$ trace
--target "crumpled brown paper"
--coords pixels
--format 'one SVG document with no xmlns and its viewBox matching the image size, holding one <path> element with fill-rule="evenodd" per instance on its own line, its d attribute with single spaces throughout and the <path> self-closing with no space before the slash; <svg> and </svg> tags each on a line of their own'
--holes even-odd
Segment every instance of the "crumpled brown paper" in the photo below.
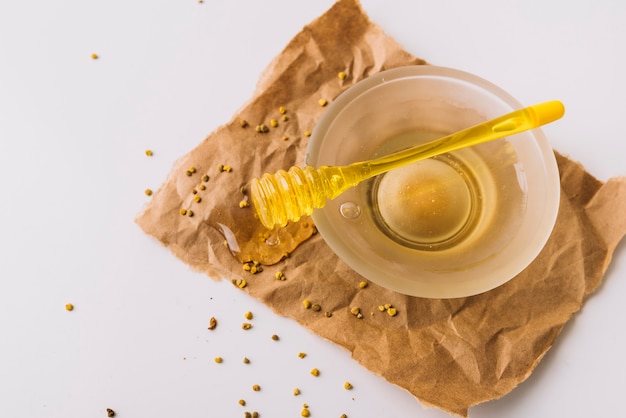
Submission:
<svg viewBox="0 0 626 418">
<path fill-rule="evenodd" d="M 306 219 L 291 227 L 297 241 L 307 240 L 294 250 L 297 242 L 287 242 L 282 250 L 291 256 L 255 276 L 246 272 L 224 244 L 229 238 L 231 246 L 257 239 L 252 207 L 240 208 L 239 202 L 247 197 L 239 189 L 260 174 L 302 163 L 307 139 L 305 131 L 312 130 L 324 108 L 317 103 L 321 97 L 330 101 L 348 87 L 374 73 L 397 66 L 426 63 L 408 53 L 367 18 L 356 0 L 339 0 L 328 12 L 304 28 L 266 69 L 251 100 L 227 124 L 214 131 L 200 145 L 178 161 L 167 180 L 136 220 L 145 232 L 157 238 L 184 262 L 216 279 L 245 279 L 249 285 L 242 289 L 271 307 L 275 312 L 293 318 L 317 334 L 346 348 L 359 363 L 392 383 L 408 390 L 424 403 L 466 417 L 470 406 L 503 396 L 528 377 L 552 345 L 563 327 L 600 283 L 614 249 L 626 232 L 626 177 L 602 183 L 591 176 L 580 165 L 557 153 L 562 183 L 561 205 L 554 233 L 537 259 L 516 278 L 492 291 L 472 297 L 444 300 L 421 299 L 398 294 L 370 283 L 366 289 L 359 289 L 361 278 L 336 257 Z M 256 132 L 255 126 L 277 119 L 278 125 L 265 133 Z M 379 305 L 388 303 L 398 309 L 395 318 L 377 310 Z M 302 307 L 303 298 L 322 305 L 319 313 Z M 349 309 L 358 305 L 365 317 L 358 320 Z M 274 273 L 280 269 L 287 280 L 275 280 Z M 285 122 L 278 110 L 281 105 L 287 109 Z M 229 165 L 233 171 L 219 171 L 218 165 Z M 336 75 L 342 70 L 349 76 L 343 81 Z M 241 127 L 240 120 L 245 119 L 250 126 Z M 204 173 L 211 177 L 208 181 L 201 180 Z M 193 166 L 196 173 L 186 173 Z"/>
</svg>

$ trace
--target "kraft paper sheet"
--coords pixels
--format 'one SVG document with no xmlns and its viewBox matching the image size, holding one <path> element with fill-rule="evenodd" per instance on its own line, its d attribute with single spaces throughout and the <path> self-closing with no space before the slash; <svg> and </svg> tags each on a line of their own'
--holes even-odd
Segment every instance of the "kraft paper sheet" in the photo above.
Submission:
<svg viewBox="0 0 626 418">
<path fill-rule="evenodd" d="M 465 417 L 472 405 L 502 397 L 530 376 L 568 321 L 601 282 L 614 250 L 626 231 L 626 178 L 614 178 L 605 183 L 598 181 L 579 164 L 556 152 L 561 178 L 561 203 L 556 226 L 541 255 L 512 281 L 478 296 L 445 300 L 424 299 L 397 294 L 371 283 L 364 289 L 359 288 L 360 277 L 335 256 L 307 219 L 292 225 L 281 243 L 290 256 L 252 276 L 223 244 L 230 234 L 253 239 L 262 231 L 254 227 L 253 207 L 239 208 L 239 202 L 246 197 L 240 190 L 254 177 L 294 165 L 302 165 L 308 138 L 304 132 L 312 130 L 324 109 L 317 103 L 320 98 L 331 100 L 357 82 L 377 72 L 398 66 L 427 64 L 424 60 L 414 57 L 369 20 L 356 0 L 341 0 L 295 36 L 264 72 L 252 97 L 229 122 L 214 131 L 194 149 L 177 161 L 166 181 L 135 220 L 145 232 L 158 240 L 189 266 L 216 279 L 246 279 L 247 285 L 243 290 L 271 307 L 277 313 L 294 319 L 313 332 L 349 350 L 355 360 L 374 373 L 410 392 L 423 403 Z M 389 303 L 399 310 L 395 318 L 378 311 L 377 306 Z M 320 313 L 302 307 L 303 298 L 322 305 Z M 349 311 L 355 305 L 366 315 L 359 320 Z M 258 133 L 254 127 L 263 123 L 270 128 L 268 133 Z M 285 106 L 289 121 L 283 121 L 278 107 Z M 194 217 L 180 215 L 181 208 L 194 211 Z M 275 280 L 274 273 L 281 270 L 287 280 Z M 250 250 L 240 238 L 242 255 Z M 268 265 L 277 262 L 281 256 L 264 260 Z M 220 165 L 231 166 L 231 172 L 217 170 Z M 278 127 L 270 127 L 270 119 L 277 119 Z M 347 74 L 345 81 L 338 78 L 340 70 Z M 192 165 L 197 171 L 189 176 L 186 172 Z M 201 180 L 203 173 L 211 177 L 206 183 Z M 242 118 L 250 125 L 241 127 Z M 201 196 L 199 204 L 192 198 Z"/>
</svg>

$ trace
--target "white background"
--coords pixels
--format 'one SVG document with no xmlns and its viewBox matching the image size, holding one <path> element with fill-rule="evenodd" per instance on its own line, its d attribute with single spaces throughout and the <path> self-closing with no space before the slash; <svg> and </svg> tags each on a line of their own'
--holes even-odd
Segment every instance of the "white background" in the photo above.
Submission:
<svg viewBox="0 0 626 418">
<path fill-rule="evenodd" d="M 423 407 L 410 394 L 376 377 L 351 360 L 348 353 L 273 312 L 224 281 L 218 282 L 191 270 L 133 224 L 134 217 L 147 200 L 144 188 L 158 189 L 175 160 L 232 117 L 248 99 L 262 70 L 299 30 L 330 7 L 332 0 L 303 1 L 149 0 L 27 0 L 0 3 L 0 413 L 5 417 L 105 418 L 107 408 L 115 409 L 120 417 L 242 417 L 244 411 L 258 411 L 264 418 L 298 417 L 303 402 L 309 403 L 313 417 L 447 417 L 443 412 Z M 626 175 L 624 130 L 626 86 L 626 2 L 619 0 L 569 1 L 488 1 L 362 0 L 366 13 L 410 52 L 435 64 L 468 71 L 494 82 L 526 105 L 552 99 L 562 99 L 568 111 L 564 119 L 544 129 L 554 148 L 580 162 L 601 180 Z M 626 247 L 622 241 L 600 289 L 566 327 L 556 343 L 530 378 L 506 397 L 471 409 L 471 417 L 609 417 L 623 415 L 626 340 L 621 320 L 626 312 Z M 247 310 L 254 312 L 253 329 L 244 333 L 240 328 Z M 220 323 L 214 332 L 206 330 L 211 315 Z M 318 379 L 308 375 L 313 366 L 322 370 Z M 352 392 L 341 388 L 345 379 L 354 384 Z M 155 150 L 152 159 L 143 155 L 146 148 Z M 303 392 L 296 398 L 290 393 L 295 386 Z M 72 313 L 64 309 L 68 301 L 76 306 Z M 296 356 L 299 350 L 309 353 L 303 361 Z M 240 397 L 249 401 L 245 408 L 236 403 Z M 224 357 L 222 365 L 213 363 L 215 355 Z M 255 382 L 263 387 L 258 393 L 250 389 Z M 248 356 L 253 363 L 244 366 L 241 357 Z M 278 334 L 282 340 L 273 342 L 269 335 Z"/>
</svg>

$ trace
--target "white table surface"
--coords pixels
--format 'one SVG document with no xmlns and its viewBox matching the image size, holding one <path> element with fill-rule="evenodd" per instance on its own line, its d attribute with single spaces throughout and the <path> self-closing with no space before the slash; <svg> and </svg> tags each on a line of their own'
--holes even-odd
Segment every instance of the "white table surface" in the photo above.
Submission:
<svg viewBox="0 0 626 418">
<path fill-rule="evenodd" d="M 242 417 L 245 410 L 271 418 L 298 417 L 303 403 L 308 403 L 313 417 L 446 417 L 445 413 L 422 406 L 413 396 L 365 370 L 343 350 L 271 311 L 232 286 L 192 271 L 134 224 L 134 217 L 147 200 L 144 188 L 158 189 L 174 162 L 232 116 L 249 97 L 262 70 L 303 26 L 327 10 L 333 0 L 309 1 L 144 0 L 2 1 L 0 8 L 0 288 L 0 414 L 7 417 L 106 417 L 106 408 L 116 409 L 118 417 Z M 569 1 L 488 1 L 362 0 L 368 15 L 408 50 L 434 64 L 470 71 L 502 87 L 526 105 L 557 98 L 566 103 L 566 118 L 544 129 L 555 149 L 580 162 L 600 180 L 625 175 L 626 138 L 624 132 L 626 85 L 626 2 L 619 0 Z M 532 376 L 504 398 L 471 409 L 471 417 L 623 417 L 626 339 L 621 321 L 626 313 L 626 245 L 621 242 L 602 285 L 567 326 Z M 254 312 L 253 329 L 245 333 L 239 329 L 246 311 Z M 207 331 L 210 316 L 219 318 L 218 330 Z M 323 372 L 316 380 L 307 373 L 315 366 Z M 355 385 L 351 392 L 341 388 L 346 379 Z M 150 160 L 143 153 L 148 147 L 156 153 Z M 274 333 L 282 337 L 278 344 L 268 338 Z M 290 392 L 295 386 L 303 392 L 296 398 Z M 309 353 L 303 361 L 296 356 L 299 350 Z M 240 397 L 249 401 L 245 408 L 236 403 Z M 225 358 L 221 365 L 213 363 L 215 355 Z M 250 389 L 255 382 L 263 387 L 258 393 Z M 73 312 L 65 311 L 65 303 L 74 303 Z M 244 366 L 241 357 L 248 356 L 253 363 Z"/>
</svg>

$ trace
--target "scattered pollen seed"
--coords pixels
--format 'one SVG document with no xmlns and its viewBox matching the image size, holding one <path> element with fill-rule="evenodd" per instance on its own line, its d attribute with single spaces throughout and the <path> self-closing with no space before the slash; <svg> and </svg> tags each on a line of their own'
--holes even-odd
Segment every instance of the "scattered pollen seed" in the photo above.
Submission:
<svg viewBox="0 0 626 418">
<path fill-rule="evenodd" d="M 285 135 L 281 138 L 285 141 L 289 140 L 289 137 L 286 135 Z"/>
<path fill-rule="evenodd" d="M 360 308 L 356 307 L 352 307 L 350 310 L 351 314 L 355 316 L 359 319 L 361 319 L 363 318 L 363 314 L 361 313 Z"/>
<path fill-rule="evenodd" d="M 388 315 L 393 317 L 397 315 L 397 309 L 391 306 L 393 305 L 389 304 L 386 304 L 384 305 L 380 305 L 378 308 L 378 310 L 382 312 L 387 311 Z"/>
<path fill-rule="evenodd" d="M 248 201 L 244 199 L 239 202 L 239 207 L 242 208 L 246 208 L 250 206 L 249 202 Z"/>
<path fill-rule="evenodd" d="M 194 212 L 192 210 L 188 210 L 187 213 L 188 217 L 192 217 L 194 216 Z"/>
<path fill-rule="evenodd" d="M 306 353 L 302 352 L 299 352 L 298 355 L 298 357 L 302 359 L 306 357 Z"/>
<path fill-rule="evenodd" d="M 271 336 L 272 340 L 276 341 L 280 340 L 279 339 L 278 335 L 274 334 Z"/>
<path fill-rule="evenodd" d="M 249 364 L 250 362 L 250 360 L 246 357 L 244 357 L 242 361 L 243 361 L 244 364 Z"/>
<path fill-rule="evenodd" d="M 256 126 L 256 132 L 261 133 L 265 133 L 269 132 L 269 128 L 264 124 L 261 124 Z"/>
<path fill-rule="evenodd" d="M 223 361 L 222 357 L 215 357 L 214 361 L 216 362 L 214 363 L 218 363 L 218 364 L 223 362 Z"/>
<path fill-rule="evenodd" d="M 294 396 L 296 396 L 300 395 L 301 392 L 299 388 L 294 388 L 293 393 Z"/>
<path fill-rule="evenodd" d="M 200 203 L 201 201 L 202 200 L 200 196 L 196 196 L 195 195 L 194 200 L 196 203 Z"/>
<path fill-rule="evenodd" d="M 253 391 L 260 391 L 261 388 L 260 387 L 258 384 L 256 384 L 252 386 Z"/>
<path fill-rule="evenodd" d="M 323 107 L 327 105 L 328 103 L 329 102 L 325 99 L 320 99 L 318 102 L 321 107 Z"/>
<path fill-rule="evenodd" d="M 263 270 L 262 266 L 257 262 L 246 262 L 244 263 L 243 264 L 243 268 L 244 270 L 249 272 L 252 274 L 256 274 L 262 272 Z"/>
<path fill-rule="evenodd" d="M 148 156 L 153 156 L 153 151 L 149 149 L 148 148 L 145 152 L 145 155 Z"/>
<path fill-rule="evenodd" d="M 208 182 L 210 178 L 207 174 L 206 174 L 202 176 L 202 181 L 204 182 Z"/>
<path fill-rule="evenodd" d="M 110 417 L 115 417 L 116 414 L 114 410 L 110 408 L 108 408 L 106 409 L 107 415 L 107 417 L 112 418 Z"/>
<path fill-rule="evenodd" d="M 310 137 L 312 134 L 312 132 L 310 130 L 306 130 L 305 132 L 304 130 L 304 134 L 306 137 Z"/>
<path fill-rule="evenodd" d="M 319 312 L 321 310 L 321 306 L 318 304 L 313 304 L 311 307 L 312 310 L 316 312 Z"/>
<path fill-rule="evenodd" d="M 246 287 L 247 286 L 247 282 L 243 279 L 233 279 L 232 283 L 236 286 L 242 289 Z"/>
<path fill-rule="evenodd" d="M 359 283 L 359 287 L 362 289 L 367 287 L 368 286 L 368 282 L 366 281 L 362 281 Z"/>
<path fill-rule="evenodd" d="M 348 418 L 346 414 L 343 414 L 339 417 L 342 418 Z"/>
<path fill-rule="evenodd" d="M 312 304 L 311 303 L 308 299 L 306 299 L 302 301 L 303 306 L 307 309 L 311 308 Z"/>
<path fill-rule="evenodd" d="M 250 320 L 254 317 L 253 316 L 252 312 L 248 311 L 249 312 L 246 312 L 244 316 L 245 316 L 246 319 Z"/>
<path fill-rule="evenodd" d="M 185 209 L 180 209 L 180 212 L 179 213 L 184 216 L 185 215 L 187 214 L 187 210 Z"/>
<path fill-rule="evenodd" d="M 304 417 L 310 417 L 310 413 L 308 409 L 307 410 L 306 408 L 301 411 L 301 416 Z"/>
<path fill-rule="evenodd" d="M 282 121 L 286 122 L 290 119 L 289 118 L 287 115 L 283 115 L 281 119 L 282 119 Z"/>
<path fill-rule="evenodd" d="M 243 128 L 247 127 L 249 125 L 247 121 L 243 119 L 241 120 L 240 121 L 240 126 Z"/>
<path fill-rule="evenodd" d="M 344 389 L 349 390 L 351 390 L 353 387 L 351 383 L 349 382 L 345 382 L 344 385 Z"/>
<path fill-rule="evenodd" d="M 319 376 L 320 373 L 318 369 L 317 368 L 313 368 L 310 372 L 310 374 L 316 377 Z"/>
<path fill-rule="evenodd" d="M 274 276 L 276 280 L 285 280 L 285 277 L 283 272 L 281 271 L 277 271 Z"/>
<path fill-rule="evenodd" d="M 345 80 L 347 76 L 348 75 L 344 72 L 342 71 L 338 73 L 338 78 L 341 80 Z"/>
<path fill-rule="evenodd" d="M 243 323 L 242 325 L 242 329 L 245 330 L 250 330 L 248 329 L 252 328 L 252 324 L 248 323 Z"/>
<path fill-rule="evenodd" d="M 151 196 L 153 193 L 154 192 L 150 189 L 146 189 L 144 193 L 145 193 L 146 196 Z"/>
<path fill-rule="evenodd" d="M 74 308 L 73 304 L 69 303 L 68 302 L 65 306 L 65 309 L 68 311 L 72 311 Z"/>
<path fill-rule="evenodd" d="M 208 330 L 214 330 L 217 326 L 217 321 L 215 317 L 211 317 L 209 323 Z"/>
<path fill-rule="evenodd" d="M 278 125 L 278 121 L 274 119 L 270 120 L 270 126 L 275 127 L 279 126 Z"/>
<path fill-rule="evenodd" d="M 245 406 L 246 404 L 245 400 L 241 399 L 237 402 L 242 406 Z"/>
<path fill-rule="evenodd" d="M 285 114 L 287 111 L 285 107 L 281 106 L 280 108 L 279 106 L 279 113 L 281 114 Z"/>
<path fill-rule="evenodd" d="M 99 57 L 96 53 L 92 53 L 91 56 L 91 58 L 95 60 L 99 58 Z"/>
<path fill-rule="evenodd" d="M 206 188 L 207 187 L 202 184 L 201 184 L 198 186 L 199 190 L 204 191 Z"/>
</svg>

